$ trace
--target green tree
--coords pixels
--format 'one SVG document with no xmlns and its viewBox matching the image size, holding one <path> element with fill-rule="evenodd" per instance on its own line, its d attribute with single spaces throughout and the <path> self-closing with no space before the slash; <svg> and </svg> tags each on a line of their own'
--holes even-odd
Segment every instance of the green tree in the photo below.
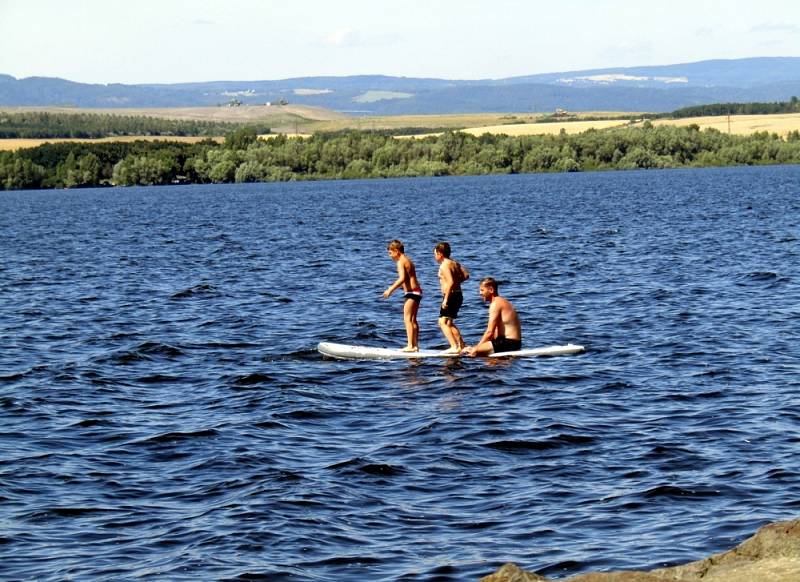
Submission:
<svg viewBox="0 0 800 582">
<path fill-rule="evenodd" d="M 634 146 L 620 161 L 620 165 L 627 169 L 645 169 L 669 167 L 669 163 L 665 157 L 657 155 L 641 146 Z"/>
<path fill-rule="evenodd" d="M 143 156 L 129 155 L 115 165 L 113 172 L 113 180 L 115 184 L 128 186 L 135 185 L 140 185 L 145 186 L 170 183 L 170 168 L 168 163 L 163 159 L 153 156 L 141 155 Z"/>
<path fill-rule="evenodd" d="M 539 172 L 548 171 L 554 168 L 556 162 L 559 158 L 558 151 L 552 147 L 541 145 L 537 145 L 526 154 L 521 165 L 523 172 Z"/>
<path fill-rule="evenodd" d="M 554 166 L 554 169 L 559 172 L 576 172 L 580 170 L 580 167 L 576 160 L 572 157 L 564 157 L 558 159 Z"/>
<path fill-rule="evenodd" d="M 242 150 L 246 149 L 257 141 L 259 135 L 253 127 L 242 127 L 227 134 L 225 138 L 225 147 L 231 149 L 238 150 Z"/>
<path fill-rule="evenodd" d="M 258 182 L 263 181 L 268 174 L 266 168 L 256 161 L 244 161 L 236 168 L 234 178 L 236 183 L 253 182 Z"/>
<path fill-rule="evenodd" d="M 7 190 L 30 189 L 40 188 L 45 175 L 45 169 L 29 160 L 12 155 L 10 157 L 0 158 L 0 185 Z"/>
<path fill-rule="evenodd" d="M 345 179 L 356 179 L 369 177 L 371 173 L 371 169 L 370 165 L 366 160 L 360 159 L 356 159 L 349 162 L 347 166 L 342 173 L 342 177 Z"/>
<path fill-rule="evenodd" d="M 96 155 L 91 152 L 81 157 L 78 163 L 78 181 L 80 186 L 95 186 L 100 183 L 102 167 L 100 160 Z"/>
</svg>

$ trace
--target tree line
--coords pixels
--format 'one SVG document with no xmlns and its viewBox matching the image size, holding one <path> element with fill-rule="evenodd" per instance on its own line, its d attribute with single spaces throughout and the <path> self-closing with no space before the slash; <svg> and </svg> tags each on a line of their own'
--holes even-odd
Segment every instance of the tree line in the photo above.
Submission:
<svg viewBox="0 0 800 582">
<path fill-rule="evenodd" d="M 142 116 L 129 116 L 93 113 L 61 113 L 34 111 L 22 112 L 0 112 L 0 139 L 19 138 L 35 139 L 54 138 L 91 138 L 127 136 L 218 136 L 227 134 L 242 125 L 238 123 L 194 120 L 180 120 Z M 270 132 L 270 127 L 265 123 L 247 124 L 260 133 L 265 134 Z"/>
<path fill-rule="evenodd" d="M 405 139 L 359 131 L 331 134 L 317 134 L 307 139 L 282 136 L 258 140 L 256 130 L 244 127 L 228 134 L 223 144 L 208 140 L 193 144 L 170 142 L 55 143 L 11 152 L 0 152 L 0 189 L 66 188 L 111 185 L 148 185 L 178 183 L 217 183 L 493 174 L 771 164 L 800 164 L 800 132 L 794 131 L 784 138 L 765 132 L 742 136 L 697 127 L 655 126 L 646 121 L 642 126 L 587 131 L 579 134 L 512 136 L 487 134 L 477 137 L 461 132 L 449 132 L 422 139 Z"/>
</svg>

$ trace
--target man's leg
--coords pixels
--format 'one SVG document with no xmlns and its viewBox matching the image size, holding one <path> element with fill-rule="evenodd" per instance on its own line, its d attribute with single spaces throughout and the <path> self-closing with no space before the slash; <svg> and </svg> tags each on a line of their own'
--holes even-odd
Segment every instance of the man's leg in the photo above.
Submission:
<svg viewBox="0 0 800 582">
<path fill-rule="evenodd" d="M 412 299 L 407 299 L 404 304 L 404 323 L 406 328 L 407 338 L 407 346 L 402 350 L 407 351 L 418 351 L 418 344 L 419 328 L 417 320 L 417 314 L 419 303 Z"/>
<path fill-rule="evenodd" d="M 449 350 L 456 350 L 458 346 L 457 340 L 454 338 L 451 325 L 450 326 L 451 319 L 447 317 L 441 317 L 438 319 L 440 328 L 449 344 Z"/>
<path fill-rule="evenodd" d="M 492 354 L 494 351 L 494 347 L 491 341 L 486 341 L 479 344 L 474 348 L 475 350 L 474 355 L 479 356 L 484 356 Z"/>
<path fill-rule="evenodd" d="M 460 331 L 456 325 L 454 320 L 452 318 L 450 321 L 450 329 L 454 339 L 455 343 L 459 350 L 463 350 L 466 346 L 466 345 L 460 333 Z"/>
</svg>

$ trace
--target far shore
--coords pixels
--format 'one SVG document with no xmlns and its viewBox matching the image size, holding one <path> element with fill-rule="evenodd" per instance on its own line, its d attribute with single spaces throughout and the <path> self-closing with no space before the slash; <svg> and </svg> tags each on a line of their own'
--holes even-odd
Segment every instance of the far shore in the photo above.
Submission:
<svg viewBox="0 0 800 582">
<path fill-rule="evenodd" d="M 791 131 L 800 131 L 800 113 L 792 114 L 712 116 L 676 119 L 660 119 L 650 121 L 655 126 L 674 126 L 683 127 L 695 124 L 701 129 L 713 128 L 721 132 L 739 135 L 748 135 L 758 132 L 773 133 L 785 138 Z M 600 130 L 628 125 L 641 126 L 645 121 L 639 121 L 631 124 L 630 120 L 601 118 L 590 120 L 583 119 L 542 123 L 517 123 L 497 124 L 500 114 L 485 117 L 486 121 L 495 123 L 488 125 L 477 125 L 460 129 L 454 126 L 453 131 L 460 131 L 477 136 L 488 134 L 516 136 L 559 134 L 562 130 L 568 134 L 577 134 L 591 129 Z M 107 142 L 130 142 L 138 140 L 157 141 L 175 141 L 187 143 L 196 143 L 205 139 L 212 139 L 220 144 L 224 137 L 176 136 L 121 136 L 101 138 L 86 138 L 0 139 L 0 151 L 12 151 L 25 148 L 32 148 L 47 143 L 72 142 L 100 143 Z M 480 118 L 466 116 L 415 116 L 413 120 L 406 118 L 406 122 L 416 123 L 422 126 L 446 126 L 454 121 L 451 117 L 464 121 L 481 122 Z M 374 129 L 384 124 L 375 120 L 371 121 L 352 117 L 345 126 L 341 119 L 337 121 L 340 130 Z M 282 131 L 258 136 L 266 139 L 281 135 L 303 138 L 312 136 L 311 127 L 306 127 L 304 132 Z M 440 135 L 441 131 L 427 133 L 423 132 L 398 138 L 421 138 Z"/>
</svg>

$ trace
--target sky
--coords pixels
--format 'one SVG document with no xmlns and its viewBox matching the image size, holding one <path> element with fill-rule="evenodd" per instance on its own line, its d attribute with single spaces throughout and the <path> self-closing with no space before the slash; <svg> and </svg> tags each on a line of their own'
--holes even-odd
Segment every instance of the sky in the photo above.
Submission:
<svg viewBox="0 0 800 582">
<path fill-rule="evenodd" d="M 253 0 L 0 0 L 0 73 L 16 77 L 45 76 L 90 83 L 168 83 L 225 80 L 271 80 L 310 76 L 374 74 L 451 79 L 494 79 L 533 74 L 601 68 L 685 63 L 710 59 L 728 59 L 761 56 L 800 56 L 800 3 L 796 0 L 671 0 L 667 2 L 625 0 Z"/>
</svg>

